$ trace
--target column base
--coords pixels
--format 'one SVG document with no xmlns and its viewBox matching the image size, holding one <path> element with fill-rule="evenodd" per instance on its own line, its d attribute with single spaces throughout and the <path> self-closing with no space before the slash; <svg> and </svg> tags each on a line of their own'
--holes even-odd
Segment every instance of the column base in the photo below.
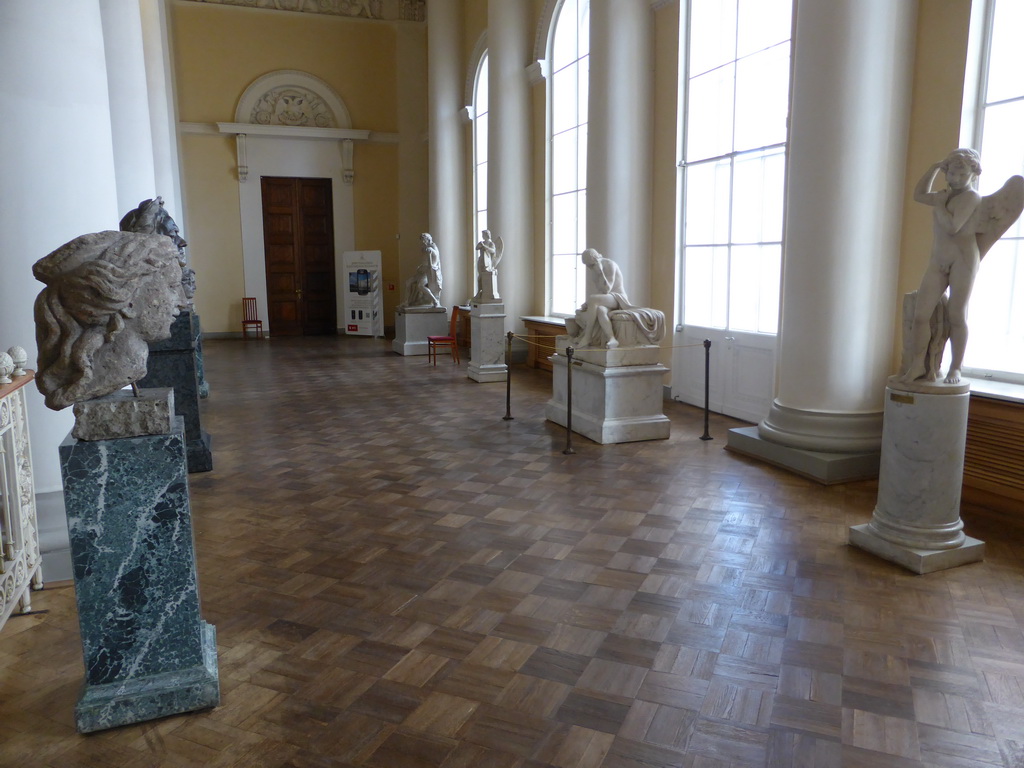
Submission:
<svg viewBox="0 0 1024 768">
<path fill-rule="evenodd" d="M 849 544 L 869 552 L 881 558 L 897 564 L 917 574 L 924 574 L 982 561 L 984 557 L 985 543 L 965 535 L 963 544 L 955 548 L 936 550 L 914 548 L 894 543 L 878 536 L 871 527 L 870 523 L 850 527 L 849 532 Z"/>
<path fill-rule="evenodd" d="M 75 710 L 76 728 L 82 734 L 218 706 L 220 697 L 215 628 L 204 621 L 202 631 L 203 664 L 190 668 L 170 671 L 124 681 L 98 685 L 86 684 Z"/>
<path fill-rule="evenodd" d="M 881 451 L 843 452 L 816 451 L 787 446 L 765 439 L 760 435 L 758 427 L 729 429 L 726 449 L 787 470 L 825 485 L 837 484 L 878 477 Z"/>
</svg>

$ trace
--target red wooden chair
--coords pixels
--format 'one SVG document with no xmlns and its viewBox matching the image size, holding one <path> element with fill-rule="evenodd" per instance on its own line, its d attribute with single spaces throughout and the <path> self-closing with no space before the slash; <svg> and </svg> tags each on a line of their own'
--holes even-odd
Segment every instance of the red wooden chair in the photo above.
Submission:
<svg viewBox="0 0 1024 768">
<path fill-rule="evenodd" d="M 258 317 L 257 305 L 255 297 L 245 297 L 243 300 L 243 318 L 242 322 L 243 328 L 243 337 L 247 339 L 247 333 L 250 328 L 254 328 L 257 334 L 257 338 L 263 338 L 263 323 Z"/>
<path fill-rule="evenodd" d="M 459 364 L 459 354 L 456 334 L 459 315 L 459 306 L 453 306 L 451 316 L 449 335 L 445 336 L 427 336 L 428 350 L 428 363 L 433 359 L 433 365 L 436 367 L 438 349 L 446 347 L 450 349 L 453 360 L 455 364 Z"/>
</svg>

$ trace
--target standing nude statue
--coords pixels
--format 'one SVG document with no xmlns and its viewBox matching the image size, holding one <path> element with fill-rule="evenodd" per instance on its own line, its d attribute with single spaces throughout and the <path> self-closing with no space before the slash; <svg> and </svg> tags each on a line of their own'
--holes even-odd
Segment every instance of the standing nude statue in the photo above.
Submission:
<svg viewBox="0 0 1024 768">
<path fill-rule="evenodd" d="M 979 154 L 971 149 L 956 149 L 944 160 L 932 165 L 921 178 L 915 188 L 913 200 L 933 207 L 933 245 L 930 260 L 917 293 L 914 311 L 910 349 L 912 356 L 901 379 L 907 383 L 917 380 L 933 381 L 939 376 L 929 361 L 929 348 L 934 347 L 931 336 L 932 314 L 943 305 L 943 296 L 948 287 L 949 295 L 946 307 L 952 356 L 949 370 L 944 380 L 948 384 L 959 384 L 968 335 L 967 306 L 981 260 L 991 247 L 1018 217 L 1024 205 L 1024 177 L 1012 176 L 997 193 L 983 197 L 976 190 L 981 168 Z M 933 185 L 940 170 L 945 174 L 947 188 L 936 190 Z"/>
</svg>

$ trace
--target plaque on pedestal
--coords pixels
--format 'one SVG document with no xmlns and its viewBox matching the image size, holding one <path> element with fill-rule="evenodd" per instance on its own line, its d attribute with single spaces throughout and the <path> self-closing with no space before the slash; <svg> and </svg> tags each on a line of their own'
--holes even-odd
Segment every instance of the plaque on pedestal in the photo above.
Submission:
<svg viewBox="0 0 1024 768">
<path fill-rule="evenodd" d="M 212 470 L 211 436 L 202 429 L 199 407 L 199 383 L 196 365 L 196 347 L 197 331 L 194 312 L 183 311 L 173 320 L 170 339 L 150 343 L 146 376 L 137 382 L 140 387 L 152 388 L 171 387 L 174 391 L 174 401 L 178 415 L 184 418 L 187 450 L 188 471 L 192 473 Z"/>
<path fill-rule="evenodd" d="M 81 442 L 69 435 L 59 449 L 85 668 L 85 685 L 74 715 L 79 732 L 89 732 L 215 706 L 219 703 L 219 684 L 214 627 L 201 619 L 186 468 L 184 423 L 179 416 L 171 433 Z"/>
</svg>

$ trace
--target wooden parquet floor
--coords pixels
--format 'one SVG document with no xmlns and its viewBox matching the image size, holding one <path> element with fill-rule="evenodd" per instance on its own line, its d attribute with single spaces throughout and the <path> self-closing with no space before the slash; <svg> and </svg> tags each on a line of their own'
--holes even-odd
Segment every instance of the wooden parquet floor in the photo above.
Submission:
<svg viewBox="0 0 1024 768">
<path fill-rule="evenodd" d="M 203 403 L 204 426 L 213 436 L 215 471 L 190 477 L 204 617 L 217 626 L 222 702 L 217 709 L 80 737 L 73 729 L 73 709 L 81 686 L 82 664 L 72 589 L 65 584 L 34 595 L 35 615 L 13 618 L 0 635 L 0 765 L 54 768 L 275 766 L 356 768 L 712 768 L 774 766 L 898 768 L 1024 765 L 1024 533 L 968 519 L 968 531 L 988 541 L 986 562 L 920 577 L 845 545 L 848 526 L 869 520 L 877 487 L 872 481 L 827 488 L 723 451 L 729 419 L 712 418 L 714 441 L 701 442 L 701 412 L 679 404 L 666 405 L 674 429 L 670 440 L 602 447 L 577 437 L 575 456 L 563 456 L 564 432 L 542 418 L 550 376 L 516 368 L 512 421 L 504 422 L 504 386 L 473 384 L 462 365 L 396 356 L 381 340 L 322 338 L 207 342 L 206 365 L 213 396 Z"/>
</svg>

